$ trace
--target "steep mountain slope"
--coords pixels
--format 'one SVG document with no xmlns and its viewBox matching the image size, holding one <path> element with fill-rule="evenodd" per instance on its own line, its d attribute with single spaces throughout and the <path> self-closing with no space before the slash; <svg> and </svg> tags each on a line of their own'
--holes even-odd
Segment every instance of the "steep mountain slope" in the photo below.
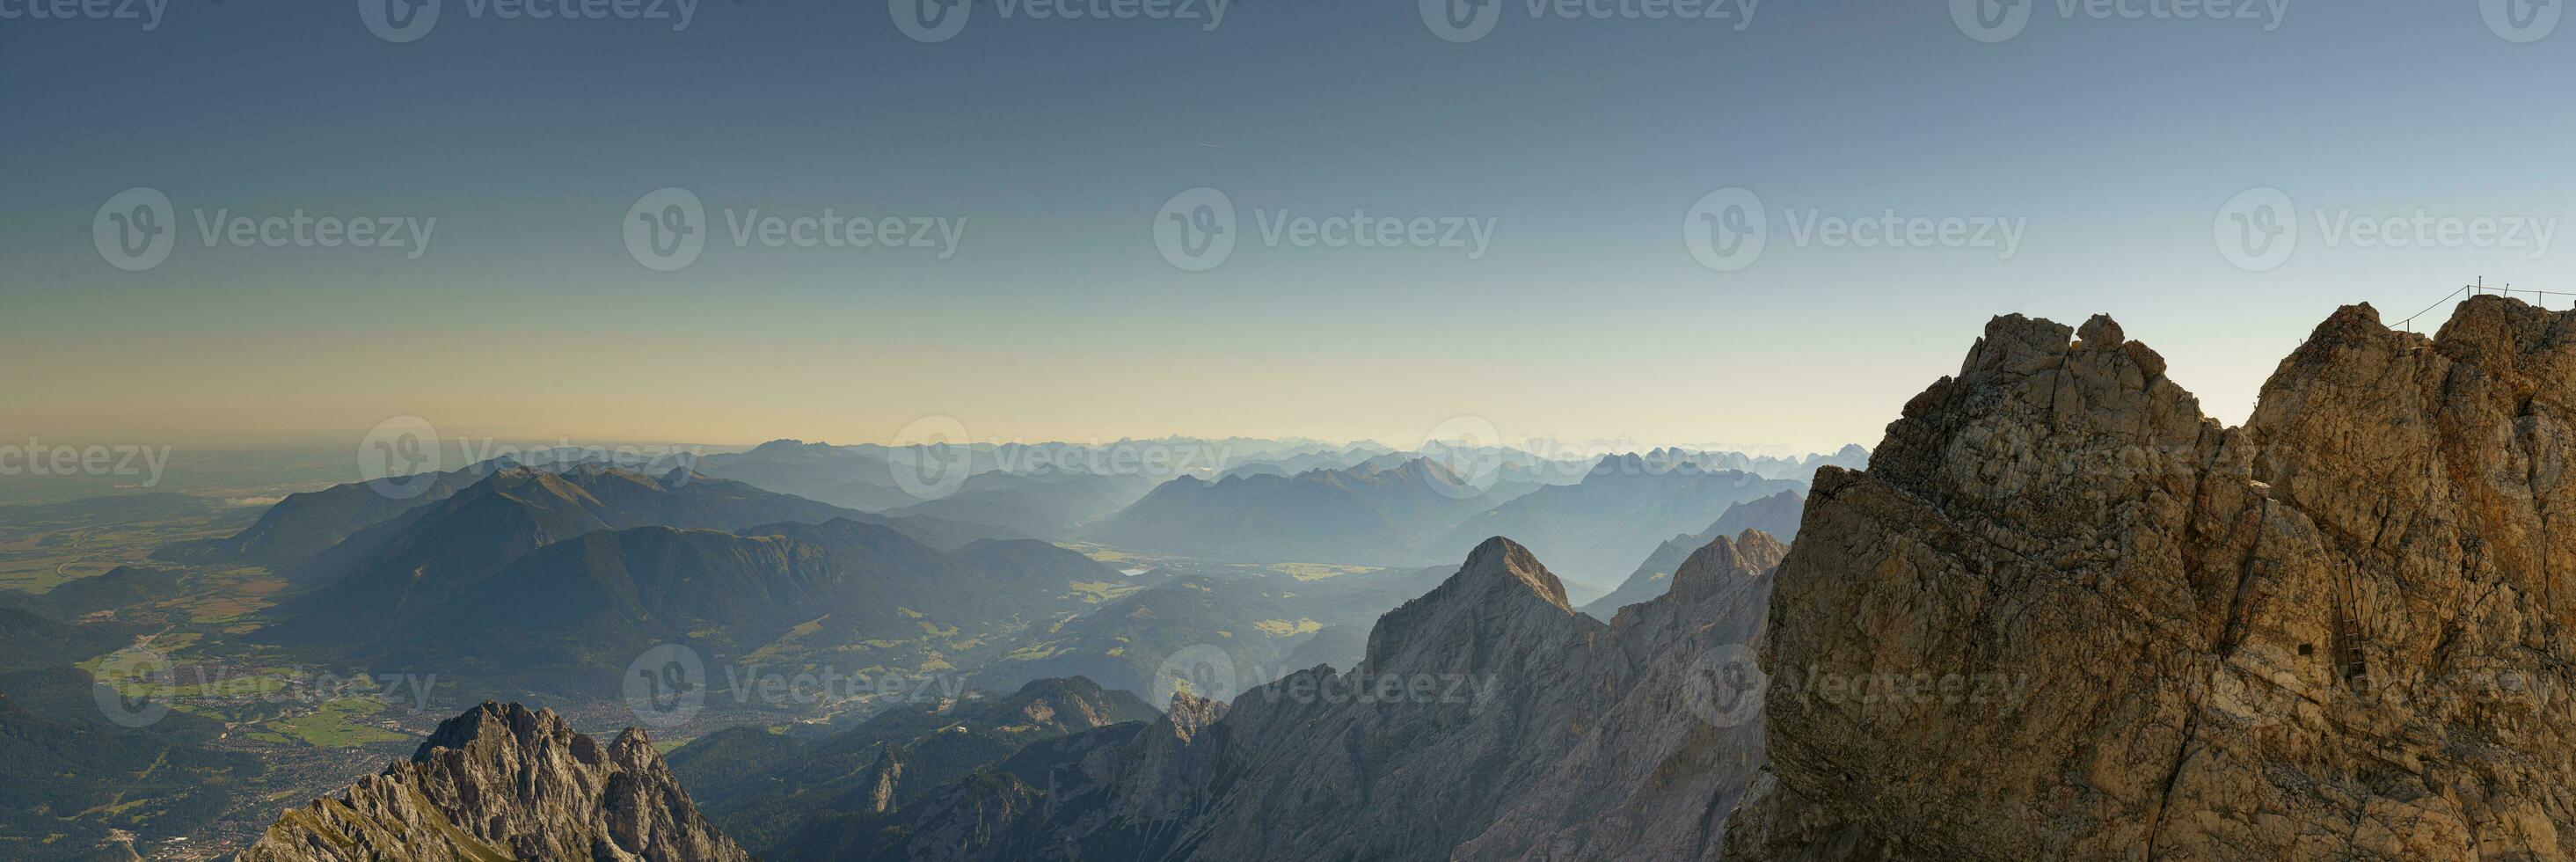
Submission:
<svg viewBox="0 0 2576 862">
<path fill-rule="evenodd" d="M 1570 581 L 1611 587 L 1667 538 L 1705 528 L 1734 504 L 1805 487 L 1801 481 L 1764 478 L 1749 473 L 1705 471 L 1685 462 L 1678 465 L 1657 464 L 1632 454 L 1604 457 L 1578 485 L 1545 487 L 1503 503 L 1458 524 L 1434 546 L 1453 554 L 1463 553 L 1488 536 L 1509 536 L 1524 543 Z"/>
<path fill-rule="evenodd" d="M 1653 598 L 1668 589 L 1670 577 L 1690 554 L 1718 539 L 1756 530 L 1786 542 L 1794 541 L 1805 500 L 1805 492 L 1794 490 L 1732 505 L 1710 527 L 1695 534 L 1677 536 L 1658 547 L 1616 590 L 1581 607 L 1587 613 L 1607 621 L 1619 608 Z"/>
<path fill-rule="evenodd" d="M 1846 679 L 1964 677 L 2005 681 L 1991 696 L 1841 697 L 1775 688 L 1767 706 L 1771 775 L 1735 816 L 1727 840 L 1732 858 L 2559 859 L 2576 853 L 2576 730 L 2562 696 L 2576 680 L 2576 600 L 2562 574 L 2576 569 L 2576 535 L 2552 525 L 2576 500 L 2567 458 L 2576 450 L 2576 315 L 2482 296 L 2461 304 L 2436 338 L 2388 330 L 2367 305 L 2339 310 L 2273 372 L 2246 427 L 2222 428 L 2164 373 L 2163 359 L 2101 316 L 2078 329 L 2012 315 L 1994 320 L 1960 369 L 1911 401 L 1864 473 L 1820 472 L 1801 539 L 1780 572 L 1763 658 L 1773 672 Z"/>
<path fill-rule="evenodd" d="M 1480 546 L 1448 581 L 1379 620 L 1362 665 L 1345 674 L 1319 666 L 1245 693 L 1227 709 L 1185 693 L 1174 696 L 1172 713 L 1153 725 L 1112 727 L 1031 747 L 990 773 L 956 783 L 903 813 L 915 831 L 887 846 L 858 848 L 849 858 L 978 859 L 1384 859 L 1635 858 L 1642 848 L 1660 858 L 1715 858 L 1715 824 L 1755 774 L 1758 713 L 1719 673 L 1744 665 L 1742 643 L 1758 633 L 1772 570 L 1785 549 L 1765 535 L 1715 542 L 1686 564 L 1673 592 L 1603 623 L 1568 608 L 1561 583 L 1520 546 L 1499 537 Z"/>
<path fill-rule="evenodd" d="M 870 830 L 893 811 L 945 785 L 1005 759 L 1028 744 L 1121 723 L 1154 720 L 1160 713 L 1132 694 L 1104 689 L 1085 678 L 1038 680 L 1008 694 L 945 704 L 905 704 L 821 739 L 803 739 L 752 727 L 733 728 L 700 738 L 671 755 L 672 770 L 686 782 L 709 817 L 765 859 L 831 858 L 828 850 L 850 844 L 849 832 Z"/>
<path fill-rule="evenodd" d="M 914 642 L 929 628 L 965 635 L 997 635 L 1086 608 L 1078 584 L 1106 582 L 1117 575 L 1076 553 L 1032 540 L 986 541 L 953 551 L 936 551 L 884 526 L 839 519 L 822 524 L 778 524 L 732 533 L 655 526 L 592 532 L 529 552 L 486 577 L 455 585 L 414 584 L 412 595 L 437 597 L 402 615 L 379 618 L 360 654 L 390 665 L 441 668 L 447 676 L 509 691 L 614 697 L 624 664 L 657 643 L 683 643 L 718 661 L 746 657 L 793 634 L 800 651 L 818 653 L 852 645 Z"/>
<path fill-rule="evenodd" d="M 413 756 L 349 787 L 342 795 L 290 810 L 238 858 L 243 862 L 331 862 L 365 860 L 416 862 L 515 859 L 641 860 L 645 862 L 748 861 L 751 857 L 702 817 L 641 730 L 630 728 L 606 745 L 573 730 L 553 712 L 487 702 L 442 724 Z"/>
<path fill-rule="evenodd" d="M 385 494 L 366 483 L 344 483 L 318 491 L 290 494 L 268 509 L 255 523 L 221 543 L 220 550 L 246 561 L 281 568 L 292 568 L 364 528 L 399 516 L 408 511 L 446 499 L 512 464 L 497 461 L 485 462 L 411 481 L 423 483 L 418 494 L 399 498 Z"/>
<path fill-rule="evenodd" d="M 185 576 L 182 571 L 148 566 L 120 566 L 102 574 L 61 583 L 42 595 L 42 600 L 63 615 L 75 617 L 99 611 L 120 609 L 168 599 L 174 596 Z"/>
</svg>

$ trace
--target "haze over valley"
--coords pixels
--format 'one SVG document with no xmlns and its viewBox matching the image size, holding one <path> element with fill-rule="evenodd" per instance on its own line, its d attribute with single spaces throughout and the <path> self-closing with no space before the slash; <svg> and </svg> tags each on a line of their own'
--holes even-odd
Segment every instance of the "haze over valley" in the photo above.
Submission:
<svg viewBox="0 0 2576 862">
<path fill-rule="evenodd" d="M 2576 205 L 2564 2 L 1485 0 L 922 0 L 788 4 L 675 0 L 351 0 L 327 3 L 0 0 L 0 862 L 2566 862 L 2576 843 L 2576 299 L 2560 222 Z"/>
</svg>

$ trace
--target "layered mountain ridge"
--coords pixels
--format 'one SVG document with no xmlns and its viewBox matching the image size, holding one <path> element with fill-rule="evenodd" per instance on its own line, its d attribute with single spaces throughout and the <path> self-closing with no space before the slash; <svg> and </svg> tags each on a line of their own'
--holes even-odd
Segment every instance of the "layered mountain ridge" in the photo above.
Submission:
<svg viewBox="0 0 2576 862">
<path fill-rule="evenodd" d="M 1551 854 L 1626 859 L 1643 846 L 1676 858 L 1715 858 L 1715 833 L 1707 827 L 1754 778 L 1759 722 L 1749 709 L 1729 716 L 1692 682 L 1738 653 L 1760 627 L 1772 569 L 1786 548 L 1764 534 L 1719 540 L 1687 562 L 1673 592 L 1603 623 L 1569 607 L 1562 584 L 1525 548 L 1502 537 L 1483 542 L 1443 585 L 1381 618 L 1362 664 L 1345 673 L 1324 666 L 1296 672 L 1236 697 L 1229 708 L 1180 692 L 1165 719 L 1147 727 L 1116 726 L 1032 747 L 994 773 L 931 796 L 906 815 L 918 822 L 978 822 L 972 841 L 929 844 L 917 838 L 846 858 L 1005 859 L 1137 858 L 1142 859 L 1508 859 Z"/>
</svg>

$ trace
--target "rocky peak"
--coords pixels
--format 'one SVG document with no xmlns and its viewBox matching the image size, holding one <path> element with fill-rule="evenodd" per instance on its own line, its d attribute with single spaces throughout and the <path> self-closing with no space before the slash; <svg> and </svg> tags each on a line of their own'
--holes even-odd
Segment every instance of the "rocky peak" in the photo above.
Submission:
<svg viewBox="0 0 2576 862">
<path fill-rule="evenodd" d="M 1498 591 L 1514 596 L 1525 589 L 1560 607 L 1568 605 L 1563 584 L 1524 547 L 1504 537 L 1496 536 L 1486 540 L 1473 549 L 1461 569 L 1450 580 L 1450 584 L 1460 585 L 1461 590 L 1482 593 Z"/>
<path fill-rule="evenodd" d="M 340 796 L 290 810 L 239 858 L 245 862 L 304 862 L 308 860 L 381 860 L 590 859 L 650 862 L 693 860 L 748 860 L 748 855 L 705 820 L 678 785 L 644 731 L 628 728 L 606 747 L 576 731 L 550 710 L 487 702 L 443 723 L 411 757 L 351 786 Z"/>
<path fill-rule="evenodd" d="M 877 757 L 863 770 L 859 790 L 865 796 L 861 810 L 871 814 L 883 814 L 893 810 L 897 804 L 897 787 L 903 771 L 903 765 L 896 747 L 890 744 L 880 746 Z"/>
<path fill-rule="evenodd" d="M 1382 616 L 1371 632 L 1363 668 L 1375 673 L 1464 671 L 1480 660 L 1498 654 L 1497 645 L 1507 642 L 1581 637 L 1584 623 L 1599 624 L 1570 607 L 1562 583 L 1523 546 L 1499 536 L 1482 542 L 1469 555 L 1464 565 L 1441 585 Z"/>
<path fill-rule="evenodd" d="M 1674 572 L 1668 595 L 1673 595 L 1676 602 L 1688 604 L 1727 588 L 1734 582 L 1759 577 L 1777 567 L 1789 548 L 1763 531 L 1747 529 L 1732 540 L 1720 537 L 1692 553 Z"/>
<path fill-rule="evenodd" d="M 1729 858 L 2565 858 L 2576 854 L 2576 721 L 2556 697 L 2576 683 L 2576 594 L 2558 576 L 2576 567 L 2576 534 L 2550 528 L 2554 513 L 2576 510 L 2576 412 L 2576 315 L 2482 296 L 2462 303 L 2437 337 L 2388 331 L 2368 305 L 2339 309 L 2275 370 L 2246 426 L 2224 429 L 2163 374 L 2163 360 L 2101 316 L 2076 329 L 2016 316 L 1996 318 L 1961 368 L 1911 401 L 1864 472 L 1821 471 L 1799 541 L 1779 570 L 1762 657 L 1770 672 L 1843 683 L 1934 679 L 1930 691 L 1772 688 L 1764 704 L 1771 773 L 1729 822 Z"/>
<path fill-rule="evenodd" d="M 1200 697 L 1184 691 L 1175 691 L 1164 718 L 1156 726 L 1158 730 L 1167 726 L 1170 734 L 1186 744 L 1203 729 L 1214 724 L 1223 717 L 1227 709 L 1227 704 L 1210 698 Z"/>
</svg>

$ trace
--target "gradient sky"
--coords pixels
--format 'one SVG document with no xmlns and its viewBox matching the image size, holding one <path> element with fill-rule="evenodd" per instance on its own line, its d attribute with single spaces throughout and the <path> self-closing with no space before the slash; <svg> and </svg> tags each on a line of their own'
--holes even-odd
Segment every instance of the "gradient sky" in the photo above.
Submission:
<svg viewBox="0 0 2576 862">
<path fill-rule="evenodd" d="M 1514 0 L 1490 36 L 1461 45 L 1435 38 L 1412 3 L 1240 1 L 1212 33 L 1196 22 L 1005 19 L 985 4 L 955 40 L 925 45 L 900 34 L 882 2 L 703 2 L 691 23 L 495 19 L 448 0 L 433 32 L 405 45 L 373 37 L 351 4 L 172 1 L 162 22 L 0 19 L 0 436 L 92 443 L 356 434 L 393 415 L 420 415 L 448 432 L 748 443 L 771 437 L 881 441 L 921 415 L 954 416 L 980 439 L 1247 434 L 1411 441 L 1456 414 L 1484 416 L 1506 435 L 1829 448 L 1877 439 L 1904 400 L 1955 365 L 1992 314 L 2115 315 L 2223 420 L 2240 421 L 2275 362 L 2337 304 L 2372 301 L 2393 321 L 2474 278 L 2576 291 L 2564 250 L 2328 247 L 2312 222 L 2288 262 L 2259 274 L 2233 267 L 2212 241 L 2220 205 L 2251 186 L 2283 189 L 2302 211 L 2550 218 L 2569 212 L 2576 26 L 2526 45 L 2499 38 L 2473 3 L 2291 2 L 2281 22 L 2068 18 L 2042 0 L 2021 35 L 1994 45 L 1966 37 L 1943 2 L 1763 2 L 1741 33 L 1728 22 L 1534 19 Z M 966 217 L 958 251 L 732 248 L 722 209 Z M 286 213 L 437 216 L 428 252 L 200 247 L 192 210 Z M 1493 247 L 1478 261 L 1450 249 L 1304 249 L 1258 245 L 1254 209 L 1323 216 L 1351 212 L 1493 218 Z M 1872 215 L 2026 218 L 2027 236 L 2009 261 L 1989 249 L 1852 249 L 1793 244 L 1783 214 Z M 720 233 L 692 267 L 664 274 L 631 260 L 619 233 L 628 205 L 664 185 L 698 193 Z M 1159 256 L 1149 226 L 1166 199 L 1195 185 L 1222 188 L 1241 211 L 1243 243 L 1217 270 L 1185 273 Z M 1735 185 L 1761 195 L 1773 230 L 1761 259 L 1736 273 L 1704 269 L 1681 243 L 1682 216 L 1704 193 Z M 107 265 L 89 236 L 102 202 L 135 185 L 161 189 L 176 203 L 182 238 L 166 264 L 134 274 Z"/>
</svg>

